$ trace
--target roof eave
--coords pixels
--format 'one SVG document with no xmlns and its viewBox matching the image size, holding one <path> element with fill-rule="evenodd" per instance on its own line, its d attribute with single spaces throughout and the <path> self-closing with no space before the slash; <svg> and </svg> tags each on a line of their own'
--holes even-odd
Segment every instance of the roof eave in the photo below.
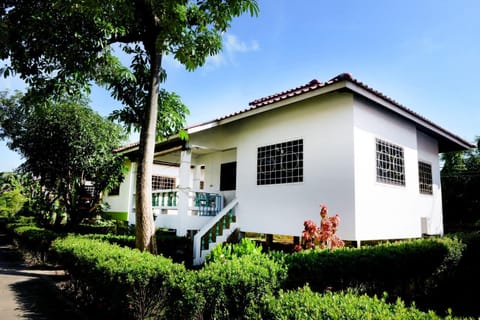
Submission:
<svg viewBox="0 0 480 320">
<path fill-rule="evenodd" d="M 467 141 L 442 128 L 430 121 L 422 117 L 402 106 L 386 99 L 366 88 L 354 82 L 346 81 L 346 87 L 353 92 L 383 106 L 387 109 L 413 122 L 421 131 L 425 131 L 436 137 L 439 141 L 440 153 L 446 152 L 467 150 L 475 147 L 476 146 Z"/>
</svg>

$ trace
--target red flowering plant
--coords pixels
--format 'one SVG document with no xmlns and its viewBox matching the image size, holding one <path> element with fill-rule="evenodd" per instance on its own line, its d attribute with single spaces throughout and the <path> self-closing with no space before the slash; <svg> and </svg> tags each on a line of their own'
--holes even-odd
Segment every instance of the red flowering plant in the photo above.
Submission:
<svg viewBox="0 0 480 320">
<path fill-rule="evenodd" d="M 316 224 L 316 223 L 311 220 L 306 220 L 304 223 L 304 230 L 302 233 L 302 238 L 304 242 L 304 245 L 305 249 L 313 249 L 315 246 L 315 241 L 319 236 L 319 230 Z"/>
<path fill-rule="evenodd" d="M 303 249 L 315 249 L 315 242 L 318 241 L 320 245 L 320 248 L 327 248 L 329 249 L 340 248 L 344 246 L 344 241 L 340 239 L 336 233 L 338 226 L 340 222 L 340 218 L 338 214 L 334 216 L 328 216 L 328 208 L 324 205 L 320 205 L 320 214 L 321 218 L 319 227 L 311 220 L 306 220 L 304 223 L 304 230 L 302 234 Z M 300 251 L 302 247 L 296 246 L 294 251 Z"/>
</svg>

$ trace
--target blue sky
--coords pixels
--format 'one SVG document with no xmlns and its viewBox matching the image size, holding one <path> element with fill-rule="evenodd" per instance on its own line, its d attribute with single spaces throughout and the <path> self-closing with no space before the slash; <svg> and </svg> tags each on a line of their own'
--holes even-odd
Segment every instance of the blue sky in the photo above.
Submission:
<svg viewBox="0 0 480 320">
<path fill-rule="evenodd" d="M 252 18 L 246 15 L 234 20 L 231 29 L 224 36 L 224 51 L 217 56 L 209 58 L 205 66 L 189 73 L 169 56 L 164 62 L 167 73 L 166 89 L 178 93 L 191 112 L 187 122 L 191 125 L 209 120 L 245 108 L 252 100 L 304 84 L 313 79 L 326 81 L 343 72 L 350 72 L 354 77 L 452 132 L 472 142 L 480 133 L 480 84 L 478 80 L 480 73 L 480 0 L 404 0 L 400 1 L 364 0 L 325 1 L 321 0 L 259 0 L 260 10 L 259 18 Z M 90 105 L 102 115 L 107 115 L 113 110 L 120 107 L 103 89 L 93 88 Z M 21 163 L 20 157 L 7 149 L 4 142 L 0 141 L 0 171 L 10 171 Z M 16 78 L 0 79 L 0 90 L 23 89 L 23 84 Z"/>
</svg>

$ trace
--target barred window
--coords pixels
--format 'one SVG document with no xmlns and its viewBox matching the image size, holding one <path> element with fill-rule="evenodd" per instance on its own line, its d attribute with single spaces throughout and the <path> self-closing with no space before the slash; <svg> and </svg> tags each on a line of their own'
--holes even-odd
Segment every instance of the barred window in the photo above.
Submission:
<svg viewBox="0 0 480 320">
<path fill-rule="evenodd" d="M 402 147 L 395 145 L 379 139 L 376 139 L 376 162 L 377 178 L 377 182 L 404 186 L 405 184 L 404 152 Z"/>
<path fill-rule="evenodd" d="M 282 184 L 288 183 L 303 182 L 303 139 L 290 141 L 261 147 L 257 148 L 257 185 Z"/>
<path fill-rule="evenodd" d="M 425 194 L 433 194 L 432 183 L 432 168 L 430 164 L 424 162 L 420 162 L 418 163 L 419 173 L 419 187 L 420 193 Z"/>
<path fill-rule="evenodd" d="M 156 190 L 173 189 L 175 188 L 175 178 L 169 177 L 152 175 L 152 190 Z"/>
</svg>

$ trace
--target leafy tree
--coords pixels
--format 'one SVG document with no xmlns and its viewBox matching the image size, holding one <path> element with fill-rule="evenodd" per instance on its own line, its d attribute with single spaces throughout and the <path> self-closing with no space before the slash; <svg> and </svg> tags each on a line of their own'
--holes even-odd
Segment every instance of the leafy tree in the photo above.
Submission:
<svg viewBox="0 0 480 320">
<path fill-rule="evenodd" d="M 104 85 L 129 109 L 141 106 L 139 160 L 137 179 L 136 218 L 136 245 L 139 249 L 155 252 L 154 225 L 151 204 L 151 176 L 155 143 L 160 81 L 165 80 L 166 74 L 162 67 L 162 58 L 169 53 L 190 71 L 204 64 L 207 56 L 217 54 L 222 48 L 221 34 L 228 29 L 233 18 L 247 12 L 251 15 L 258 15 L 258 6 L 256 0 L 108 0 L 101 1 L 49 0 L 30 1 L 24 0 L 12 0 L 4 3 L 0 21 L 0 58 L 9 58 L 10 64 L 5 70 L 5 75 L 15 72 L 38 92 L 48 91 L 75 93 L 87 89 L 92 80 Z M 123 66 L 111 47 L 115 43 L 132 58 L 130 68 Z"/>
<path fill-rule="evenodd" d="M 442 154 L 443 167 L 441 171 L 442 190 L 443 196 L 444 220 L 447 231 L 454 231 L 457 227 L 466 228 L 473 227 L 477 229 L 480 227 L 480 196 L 478 192 L 480 189 L 480 151 L 478 148 L 465 151 L 457 152 L 453 152 Z M 477 137 L 477 144 L 480 144 L 480 137 Z"/>
<path fill-rule="evenodd" d="M 118 183 L 123 176 L 123 158 L 111 151 L 121 145 L 124 138 L 122 128 L 103 118 L 88 107 L 86 100 L 74 100 L 67 98 L 56 101 L 48 101 L 37 104 L 29 104 L 29 100 L 19 95 L 8 97 L 4 91 L 0 96 L 0 139 L 7 139 L 7 145 L 13 150 L 21 154 L 25 160 L 21 167 L 22 171 L 31 173 L 40 179 L 40 185 L 45 189 L 41 192 L 45 199 L 49 200 L 50 206 L 57 205 L 64 209 L 71 219 L 72 223 L 76 223 L 86 214 L 93 212 L 96 208 L 100 200 L 102 191 Z M 94 181 L 94 186 L 90 190 L 85 190 L 86 181 Z M 87 191 L 90 193 L 85 197 Z"/>
<path fill-rule="evenodd" d="M 0 215 L 5 215 L 9 217 L 12 217 L 18 213 L 22 208 L 27 199 L 22 193 L 23 187 L 19 178 L 17 174 L 11 173 L 0 173 Z"/>
</svg>

